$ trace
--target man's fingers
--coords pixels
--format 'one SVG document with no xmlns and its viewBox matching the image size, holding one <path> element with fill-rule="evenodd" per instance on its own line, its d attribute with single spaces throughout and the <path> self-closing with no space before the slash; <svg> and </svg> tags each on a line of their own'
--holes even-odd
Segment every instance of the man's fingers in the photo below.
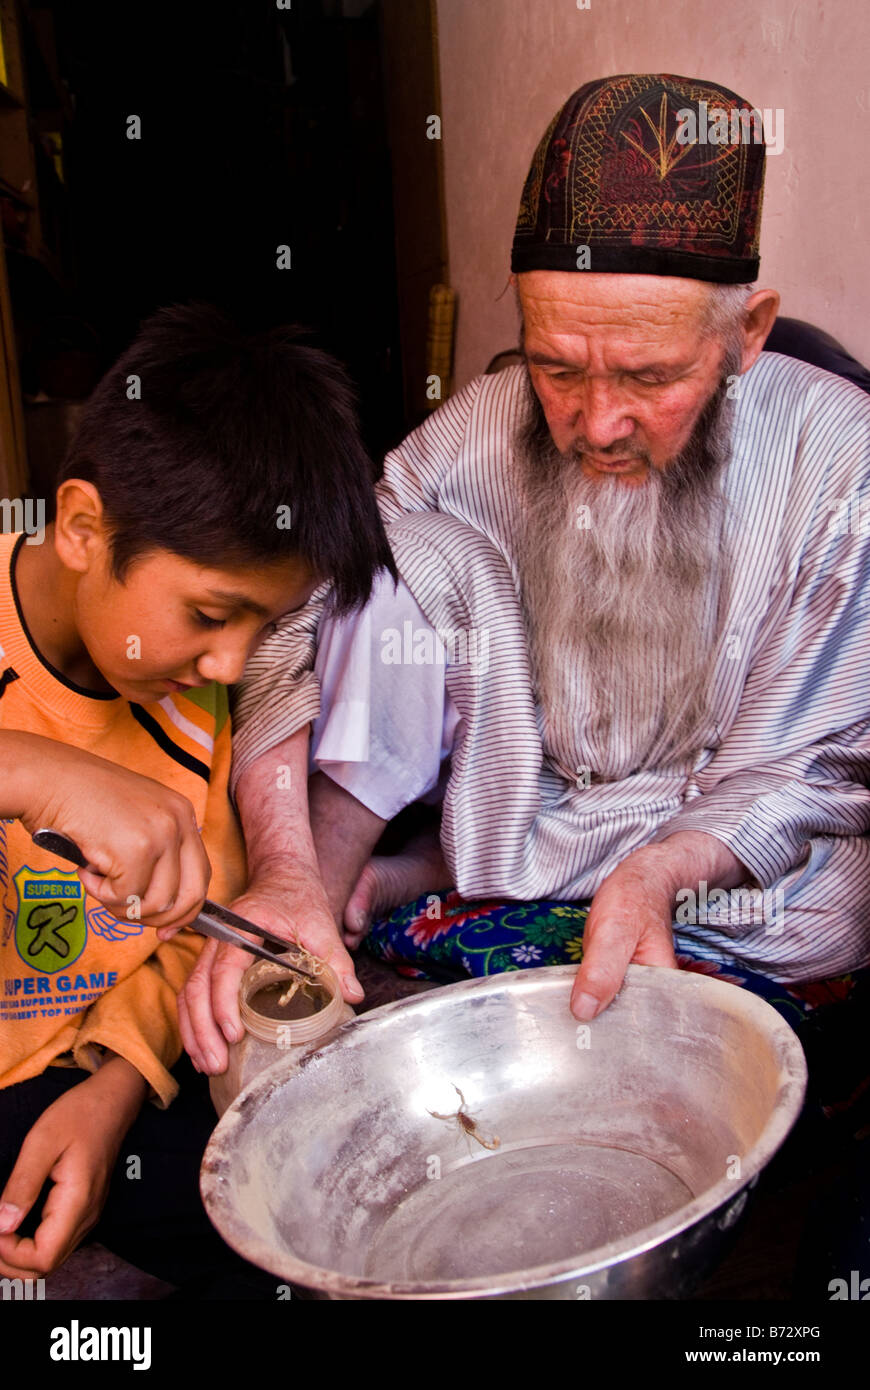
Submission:
<svg viewBox="0 0 870 1390">
<path fill-rule="evenodd" d="M 178 1015 L 182 1041 L 194 1064 L 201 1071 L 211 1075 L 223 1073 L 228 1065 L 228 1044 L 236 1043 L 245 1035 L 239 1012 L 238 994 L 241 977 L 254 958 L 240 948 L 208 940 L 178 998 Z M 359 1002 L 365 995 L 356 978 L 352 960 L 342 944 L 332 918 L 320 909 L 296 904 L 299 917 L 305 919 L 304 948 L 328 963 L 338 977 L 343 997 L 351 1003 Z M 232 906 L 235 911 L 262 925 L 291 944 L 296 937 L 284 899 L 252 894 L 235 901 Z"/>
<path fill-rule="evenodd" d="M 357 978 L 353 960 L 330 922 L 331 929 L 327 939 L 318 944 L 317 934 L 306 934 L 306 948 L 328 964 L 335 973 L 339 981 L 344 999 L 351 1004 L 359 1003 L 364 997 L 364 991 Z"/>
<path fill-rule="evenodd" d="M 345 954 L 353 969 L 352 957 L 347 955 L 347 951 L 357 951 L 371 928 L 371 914 L 368 910 L 364 912 L 348 904 L 342 925 L 340 941 L 347 950 Z M 349 995 L 345 991 L 345 998 L 349 998 L 350 1002 L 355 1003 L 362 997 L 362 992 L 354 973 L 353 979 L 360 990 L 360 995 Z"/>
<path fill-rule="evenodd" d="M 367 933 L 358 933 L 345 929 L 342 938 L 347 953 L 358 950 L 364 939 Z M 347 957 L 352 960 L 352 957 Z"/>
<path fill-rule="evenodd" d="M 590 934 L 588 928 L 584 934 L 584 958 L 573 985 L 570 1009 L 578 1020 L 589 1021 L 610 1004 L 622 985 L 627 967 L 632 960 L 637 942 L 636 936 L 625 932 L 624 928 L 604 924 Z"/>
<path fill-rule="evenodd" d="M 189 1021 L 183 988 L 177 996 L 177 1009 L 180 1034 L 183 1048 L 187 1053 L 194 1067 L 198 1071 L 202 1070 L 196 1039 Z"/>
<path fill-rule="evenodd" d="M 622 985 L 628 965 L 634 963 L 675 968 L 676 964 L 670 927 L 659 923 L 640 920 L 635 927 L 627 927 L 624 921 L 614 921 L 605 917 L 594 918 L 592 907 L 584 936 L 584 956 L 573 985 L 570 1010 L 578 1020 L 588 1021 L 595 1017 L 612 1002 Z"/>
<path fill-rule="evenodd" d="M 359 1004 L 365 997 L 365 992 L 352 966 L 338 976 L 340 983 L 343 997 L 349 1004 Z M 337 968 L 333 963 L 333 969 Z"/>
<path fill-rule="evenodd" d="M 194 1028 L 190 1019 L 186 996 L 186 986 L 177 996 L 177 1005 L 179 1028 L 183 1045 L 188 1054 L 195 1069 L 201 1073 L 206 1070 L 204 1060 Z"/>
<path fill-rule="evenodd" d="M 669 929 L 665 931 L 658 931 L 647 933 L 640 941 L 632 959 L 634 963 L 669 968 L 678 968 L 673 945 L 673 935 Z"/>
<path fill-rule="evenodd" d="M 320 902 L 319 897 L 309 893 L 296 895 L 290 894 L 277 911 L 275 900 L 252 893 L 233 904 L 233 909 L 263 925 L 276 934 L 287 939 L 288 944 L 297 942 L 313 955 L 328 963 L 338 978 L 344 999 L 351 1003 L 359 1003 L 364 997 L 364 991 L 356 977 L 354 962 L 342 941 L 341 935 L 329 910 Z"/>
<path fill-rule="evenodd" d="M 238 997 L 240 980 L 245 971 L 253 962 L 254 958 L 241 949 L 222 944 L 216 954 L 212 970 L 211 989 L 211 1003 L 214 1017 L 226 1042 L 234 1043 L 242 1038 L 244 1031 L 240 1016 Z"/>
<path fill-rule="evenodd" d="M 178 999 L 179 1022 L 184 1044 L 192 1059 L 200 1070 L 209 1074 L 220 1073 L 226 1069 L 228 1054 L 226 1042 L 212 1014 L 212 972 L 218 948 L 218 942 L 208 939 Z"/>
</svg>

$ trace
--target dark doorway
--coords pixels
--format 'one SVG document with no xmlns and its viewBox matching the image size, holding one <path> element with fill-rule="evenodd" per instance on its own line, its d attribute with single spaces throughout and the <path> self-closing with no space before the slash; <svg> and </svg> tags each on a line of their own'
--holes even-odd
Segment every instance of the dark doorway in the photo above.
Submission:
<svg viewBox="0 0 870 1390">
<path fill-rule="evenodd" d="M 50 16 L 58 82 L 67 110 L 49 123 L 62 126 L 62 175 L 54 188 L 51 168 L 42 171 L 56 210 L 52 226 L 57 254 L 41 259 L 9 252 L 9 278 L 20 344 L 23 393 L 63 396 L 66 369 L 71 399 L 82 398 L 132 337 L 139 322 L 159 305 L 201 299 L 224 305 L 253 326 L 295 321 L 311 326 L 314 341 L 344 360 L 359 390 L 364 437 L 376 460 L 401 437 L 410 423 L 403 401 L 391 158 L 384 82 L 381 5 L 374 0 L 294 0 L 289 10 L 259 0 L 152 0 L 144 7 L 100 0 L 54 0 L 25 7 L 29 16 Z M 30 68 L 40 76 L 44 65 L 31 41 Z M 45 99 L 30 76 L 30 100 Z M 66 352 L 58 381 L 58 339 Z"/>
</svg>

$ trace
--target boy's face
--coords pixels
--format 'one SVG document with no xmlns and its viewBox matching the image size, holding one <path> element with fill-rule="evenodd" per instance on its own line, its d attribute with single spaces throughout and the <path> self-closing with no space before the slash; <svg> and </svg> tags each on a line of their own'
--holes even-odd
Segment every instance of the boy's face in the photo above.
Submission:
<svg viewBox="0 0 870 1390">
<path fill-rule="evenodd" d="M 121 584 L 111 574 L 107 552 L 79 578 L 75 598 L 75 623 L 94 666 L 117 692 L 129 701 L 142 704 L 164 698 L 168 693 L 214 681 L 227 684 L 240 680 L 248 657 L 280 616 L 305 604 L 320 581 L 303 562 L 295 558 L 257 567 L 204 567 L 163 549 L 135 559 Z"/>
</svg>

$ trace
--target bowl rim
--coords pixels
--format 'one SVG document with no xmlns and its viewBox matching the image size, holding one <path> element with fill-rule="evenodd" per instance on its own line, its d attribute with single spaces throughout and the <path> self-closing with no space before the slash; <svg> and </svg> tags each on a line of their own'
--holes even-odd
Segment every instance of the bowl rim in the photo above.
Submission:
<svg viewBox="0 0 870 1390">
<path fill-rule="evenodd" d="M 532 968 L 465 980 L 380 1006 L 345 1023 L 331 1041 L 300 1061 L 286 1056 L 256 1076 L 230 1105 L 215 1127 L 204 1154 L 200 1174 L 200 1190 L 208 1216 L 224 1240 L 244 1257 L 283 1280 L 335 1297 L 399 1300 L 458 1299 L 529 1292 L 539 1287 L 583 1280 L 603 1270 L 625 1262 L 671 1240 L 725 1206 L 731 1207 L 754 1183 L 787 1136 L 801 1111 L 807 1083 L 807 1067 L 803 1049 L 793 1029 L 765 1000 L 742 987 L 704 974 L 648 965 L 628 965 L 626 984 L 646 982 L 710 996 L 725 1013 L 740 1015 L 768 1036 L 780 1070 L 776 1107 L 753 1145 L 741 1159 L 741 1178 L 724 1177 L 685 1205 L 641 1230 L 578 1255 L 524 1270 L 438 1281 L 387 1281 L 345 1274 L 305 1261 L 288 1250 L 280 1256 L 238 1213 L 227 1188 L 225 1151 L 234 1129 L 309 1066 L 340 1049 L 359 1046 L 372 1023 L 411 1010 L 424 1014 L 448 995 L 483 994 L 534 982 L 569 991 L 578 966 L 570 964 Z"/>
</svg>

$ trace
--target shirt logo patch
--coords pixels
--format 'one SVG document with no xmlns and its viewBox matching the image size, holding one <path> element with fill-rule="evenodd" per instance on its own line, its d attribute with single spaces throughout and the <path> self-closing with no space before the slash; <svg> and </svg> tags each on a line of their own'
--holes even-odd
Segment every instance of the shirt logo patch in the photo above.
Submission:
<svg viewBox="0 0 870 1390">
<path fill-rule="evenodd" d="M 48 974 L 69 966 L 78 959 L 84 950 L 87 934 L 84 906 L 84 889 L 75 872 L 66 873 L 60 870 L 36 871 L 24 865 L 13 877 L 18 897 L 15 934 L 16 948 L 21 959 L 32 968 Z"/>
</svg>

